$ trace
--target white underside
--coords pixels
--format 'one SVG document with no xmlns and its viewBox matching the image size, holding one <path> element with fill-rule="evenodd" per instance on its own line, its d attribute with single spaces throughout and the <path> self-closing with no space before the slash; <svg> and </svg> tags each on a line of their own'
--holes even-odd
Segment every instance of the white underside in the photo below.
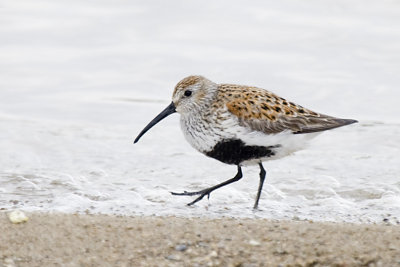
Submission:
<svg viewBox="0 0 400 267">
<path fill-rule="evenodd" d="M 279 146 L 273 149 L 276 154 L 271 157 L 267 157 L 259 159 L 251 160 L 243 162 L 241 165 L 253 165 L 263 161 L 278 159 L 289 155 L 297 151 L 304 149 L 307 145 L 309 140 L 310 140 L 320 133 L 298 134 L 294 134 L 288 131 L 277 134 L 269 135 L 262 133 L 253 131 L 248 133 L 244 135 L 238 135 L 239 139 L 241 139 L 246 145 L 261 146 Z"/>
<path fill-rule="evenodd" d="M 252 165 L 257 164 L 263 161 L 281 158 L 291 154 L 306 147 L 308 141 L 320 133 L 298 134 L 294 134 L 290 131 L 286 131 L 276 134 L 267 134 L 257 131 L 253 131 L 249 128 L 239 125 L 239 121 L 231 113 L 225 113 L 226 119 L 217 123 L 211 119 L 211 123 L 205 123 L 201 118 L 194 116 L 187 117 L 181 116 L 181 127 L 185 137 L 190 144 L 197 150 L 203 153 L 206 153 L 212 150 L 217 143 L 224 140 L 237 139 L 243 141 L 246 145 L 253 146 L 276 147 L 274 149 L 275 155 L 271 157 L 260 158 L 243 162 L 241 165 Z"/>
</svg>

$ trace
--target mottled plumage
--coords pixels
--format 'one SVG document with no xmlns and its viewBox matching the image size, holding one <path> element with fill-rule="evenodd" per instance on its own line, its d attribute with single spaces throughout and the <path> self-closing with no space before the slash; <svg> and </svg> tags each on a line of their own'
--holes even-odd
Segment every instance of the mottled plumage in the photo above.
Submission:
<svg viewBox="0 0 400 267">
<path fill-rule="evenodd" d="M 181 127 L 187 141 L 196 149 L 206 155 L 228 164 L 238 165 L 238 173 L 234 178 L 213 187 L 196 192 L 172 193 L 176 195 L 200 195 L 197 199 L 188 204 L 193 204 L 220 187 L 238 180 L 242 177 L 241 167 L 245 165 L 258 164 L 260 168 L 260 183 L 254 208 L 257 208 L 265 176 L 265 171 L 262 165 L 262 161 L 283 157 L 303 148 L 307 141 L 320 132 L 357 122 L 355 120 L 341 119 L 314 112 L 263 89 L 255 87 L 227 84 L 217 84 L 201 76 L 190 76 L 177 83 L 172 98 L 172 103 L 151 122 L 143 130 L 135 140 L 135 144 L 142 135 L 159 121 L 177 111 L 181 116 Z"/>
<path fill-rule="evenodd" d="M 352 120 L 348 120 L 338 119 L 330 116 L 324 115 L 314 112 L 265 90 L 254 87 L 241 86 L 225 84 L 219 86 L 219 95 L 218 99 L 224 99 L 226 106 L 230 112 L 239 118 L 241 126 L 248 127 L 255 131 L 260 131 L 266 134 L 274 134 L 288 130 L 294 133 L 306 133 L 322 131 L 342 126 L 352 122 Z"/>
</svg>

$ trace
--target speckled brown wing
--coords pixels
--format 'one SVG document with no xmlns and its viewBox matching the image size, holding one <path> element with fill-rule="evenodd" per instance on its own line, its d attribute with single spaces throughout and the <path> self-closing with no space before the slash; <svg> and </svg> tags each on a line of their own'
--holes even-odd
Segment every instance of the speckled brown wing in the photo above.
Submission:
<svg viewBox="0 0 400 267">
<path fill-rule="evenodd" d="M 293 103 L 266 90 L 254 87 L 241 86 L 225 84 L 221 84 L 219 90 L 220 97 L 224 98 L 227 107 L 230 112 L 238 117 L 241 125 L 249 128 L 255 131 L 260 131 L 267 134 L 273 134 L 285 131 L 290 131 L 296 134 L 317 132 L 335 128 L 357 122 L 354 120 L 340 119 L 314 112 L 294 103 Z"/>
</svg>

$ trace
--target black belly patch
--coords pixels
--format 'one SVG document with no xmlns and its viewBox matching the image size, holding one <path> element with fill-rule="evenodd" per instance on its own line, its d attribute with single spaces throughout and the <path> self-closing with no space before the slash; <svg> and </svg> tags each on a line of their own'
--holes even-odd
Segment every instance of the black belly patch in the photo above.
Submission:
<svg viewBox="0 0 400 267">
<path fill-rule="evenodd" d="M 233 164 L 237 165 L 244 161 L 266 157 L 270 157 L 275 155 L 275 153 L 272 149 L 280 146 L 280 145 L 264 147 L 265 146 L 246 146 L 243 141 L 236 139 L 230 140 L 224 140 L 216 144 L 211 151 L 205 153 L 208 156 L 214 158 L 222 162 L 229 164 Z"/>
</svg>

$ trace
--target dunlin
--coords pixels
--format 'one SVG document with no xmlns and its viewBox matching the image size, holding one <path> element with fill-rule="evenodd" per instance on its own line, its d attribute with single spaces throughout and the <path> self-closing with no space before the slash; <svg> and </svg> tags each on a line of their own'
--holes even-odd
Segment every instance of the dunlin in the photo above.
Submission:
<svg viewBox="0 0 400 267">
<path fill-rule="evenodd" d="M 230 84 L 217 84 L 201 76 L 189 76 L 180 81 L 176 86 L 172 98 L 172 102 L 142 130 L 135 140 L 134 144 L 152 127 L 170 114 L 177 112 L 181 115 L 180 120 L 181 128 L 187 141 L 196 149 L 206 155 L 225 163 L 237 166 L 237 173 L 233 178 L 209 188 L 195 192 L 171 193 L 175 195 L 187 196 L 200 195 L 187 205 L 192 205 L 197 202 L 216 189 L 237 181 L 242 178 L 242 166 L 259 164 L 260 172 L 260 179 L 254 209 L 257 209 L 265 178 L 266 172 L 262 165 L 263 161 L 280 158 L 288 155 L 303 148 L 307 141 L 322 131 L 328 130 L 357 122 L 356 120 L 337 118 L 314 112 L 263 89 L 255 87 Z"/>
</svg>

